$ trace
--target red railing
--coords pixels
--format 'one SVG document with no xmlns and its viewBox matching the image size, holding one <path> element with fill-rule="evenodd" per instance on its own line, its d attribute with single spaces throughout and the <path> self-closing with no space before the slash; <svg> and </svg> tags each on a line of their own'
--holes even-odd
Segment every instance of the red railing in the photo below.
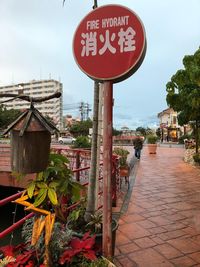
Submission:
<svg viewBox="0 0 200 267">
<path fill-rule="evenodd" d="M 65 155 L 70 161 L 70 167 L 73 171 L 74 175 L 74 179 L 80 182 L 83 186 L 88 186 L 88 181 L 90 165 L 90 155 L 91 155 L 90 151 L 78 149 L 72 149 L 60 148 L 52 147 L 52 152 Z M 119 189 L 120 180 L 119 182 L 118 161 L 118 157 L 114 156 L 113 159 L 113 169 L 112 173 L 113 173 L 112 177 L 113 193 L 112 200 L 113 198 L 113 206 L 116 206 L 117 192 Z M 0 233 L 0 239 L 12 232 L 23 224 L 26 220 L 34 215 L 34 213 L 31 213 L 26 216 L 20 220 L 14 223 L 9 227 Z M 103 201 L 102 197 L 103 193 L 103 181 L 102 168 L 104 164 L 100 163 L 99 168 L 99 177 L 98 200 L 98 206 L 100 209 L 103 205 Z M 16 199 L 21 196 L 22 192 L 20 192 L 15 194 L 4 199 L 0 200 L 0 206 L 6 205 L 8 203 Z M 75 207 L 79 203 L 76 203 L 71 206 L 66 209 L 71 209 Z"/>
</svg>

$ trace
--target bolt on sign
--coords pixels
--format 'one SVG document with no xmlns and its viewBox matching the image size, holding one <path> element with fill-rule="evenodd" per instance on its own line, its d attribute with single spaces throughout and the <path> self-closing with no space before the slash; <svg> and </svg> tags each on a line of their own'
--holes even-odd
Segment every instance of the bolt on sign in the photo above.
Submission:
<svg viewBox="0 0 200 267">
<path fill-rule="evenodd" d="M 91 78 L 98 81 L 107 81 L 118 82 L 124 80 L 133 74 L 140 66 L 145 56 L 146 50 L 146 40 L 144 27 L 139 17 L 131 10 L 126 7 L 118 5 L 106 5 L 98 8 L 89 13 L 80 23 L 75 32 L 73 43 L 73 51 L 76 62 L 81 70 Z"/>
</svg>

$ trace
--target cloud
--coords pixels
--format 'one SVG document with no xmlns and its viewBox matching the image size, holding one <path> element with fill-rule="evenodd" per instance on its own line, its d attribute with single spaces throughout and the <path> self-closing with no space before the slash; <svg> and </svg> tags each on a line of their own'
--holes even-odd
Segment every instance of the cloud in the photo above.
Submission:
<svg viewBox="0 0 200 267">
<path fill-rule="evenodd" d="M 83 17 L 92 10 L 93 1 L 83 1 L 79 0 L 65 1 L 64 8 L 61 0 L 36 0 L 32 1 L 22 0 L 0 0 L 0 7 L 0 85 L 30 81 L 34 79 L 46 79 L 50 76 L 55 79 L 61 79 L 64 91 L 63 98 L 64 103 L 77 103 L 83 101 L 93 105 L 94 82 L 81 72 L 73 59 L 72 44 L 73 36 L 77 26 Z M 142 20 L 146 30 L 147 40 L 147 52 L 143 63 L 136 73 L 128 79 L 113 86 L 113 92 L 115 101 L 114 112 L 114 123 L 120 127 L 126 125 L 132 127 L 146 125 L 155 125 L 157 119 L 149 118 L 149 114 L 156 114 L 166 108 L 166 84 L 177 70 L 183 67 L 182 62 L 184 55 L 193 54 L 199 48 L 200 26 L 200 18 L 199 14 L 200 6 L 200 0 L 185 1 L 181 0 L 169 0 L 165 1 L 155 0 L 150 1 L 142 0 L 138 1 L 126 0 L 116 0 L 115 4 L 121 4 L 128 7 L 136 12 Z M 110 0 L 100 0 L 99 5 L 111 4 Z"/>
</svg>

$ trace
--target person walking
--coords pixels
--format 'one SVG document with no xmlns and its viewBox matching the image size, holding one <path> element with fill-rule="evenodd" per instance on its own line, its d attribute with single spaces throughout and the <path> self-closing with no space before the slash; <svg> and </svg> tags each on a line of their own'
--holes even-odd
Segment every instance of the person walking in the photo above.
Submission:
<svg viewBox="0 0 200 267">
<path fill-rule="evenodd" d="M 137 136 L 134 140 L 133 143 L 135 151 L 135 157 L 139 160 L 141 155 L 141 151 L 143 147 L 143 141 L 141 137 Z"/>
</svg>

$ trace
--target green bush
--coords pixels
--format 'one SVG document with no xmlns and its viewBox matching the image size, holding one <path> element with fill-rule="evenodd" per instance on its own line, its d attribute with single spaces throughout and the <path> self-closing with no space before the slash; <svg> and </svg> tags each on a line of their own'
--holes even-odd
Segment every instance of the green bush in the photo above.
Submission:
<svg viewBox="0 0 200 267">
<path fill-rule="evenodd" d="M 181 138 L 180 136 L 178 140 L 179 144 L 184 144 L 184 140 L 187 139 L 189 140 L 191 137 L 191 135 L 185 134 L 186 135 L 182 135 Z"/>
<path fill-rule="evenodd" d="M 196 163 L 200 164 L 200 153 L 197 153 L 193 155 L 193 158 Z"/>
<path fill-rule="evenodd" d="M 91 148 L 91 143 L 88 137 L 86 136 L 78 136 L 75 141 L 73 147 L 74 148 Z"/>
<path fill-rule="evenodd" d="M 150 144 L 156 144 L 157 140 L 158 142 L 158 137 L 155 135 L 147 135 L 146 140 L 147 138 L 147 143 Z"/>
</svg>

